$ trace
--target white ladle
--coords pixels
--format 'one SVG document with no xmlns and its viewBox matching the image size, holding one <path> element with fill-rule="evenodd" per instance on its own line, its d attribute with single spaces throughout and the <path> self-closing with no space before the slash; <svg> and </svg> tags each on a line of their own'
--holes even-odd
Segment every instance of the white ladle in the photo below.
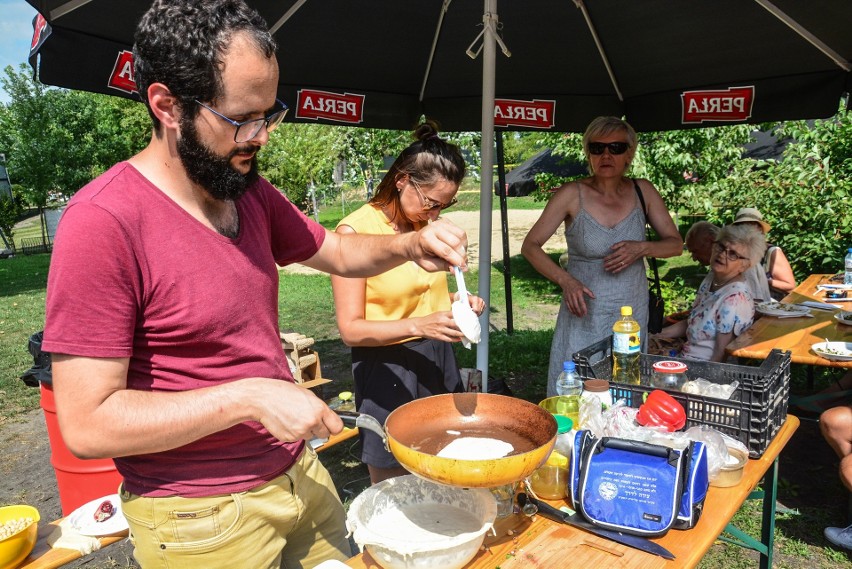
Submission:
<svg viewBox="0 0 852 569">
<path fill-rule="evenodd" d="M 465 337 L 461 342 L 467 349 L 471 349 L 471 343 L 479 343 L 481 336 L 481 326 L 478 317 L 469 304 L 469 294 L 466 287 L 462 271 L 458 266 L 453 266 L 453 270 L 456 281 L 459 294 L 459 299 L 452 303 L 452 309 L 453 317 L 458 327 Z"/>
</svg>

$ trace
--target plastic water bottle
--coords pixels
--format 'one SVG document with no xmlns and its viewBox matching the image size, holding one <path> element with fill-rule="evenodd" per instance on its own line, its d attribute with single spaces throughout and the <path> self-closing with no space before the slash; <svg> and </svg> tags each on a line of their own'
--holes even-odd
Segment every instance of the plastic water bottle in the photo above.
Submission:
<svg viewBox="0 0 852 569">
<path fill-rule="evenodd" d="M 639 323 L 632 316 L 632 306 L 621 306 L 621 319 L 616 321 L 613 327 L 613 370 L 612 377 L 614 382 L 618 383 L 640 385 L 640 359 L 641 335 Z"/>
<path fill-rule="evenodd" d="M 564 400 L 559 401 L 558 408 L 561 414 L 565 415 L 571 419 L 574 425 L 579 425 L 579 416 L 580 398 L 583 388 L 583 383 L 576 371 L 576 364 L 572 361 L 565 361 L 563 364 L 563 370 L 559 375 L 556 382 L 556 391 L 558 395 L 564 397 Z"/>
<path fill-rule="evenodd" d="M 849 248 L 845 257 L 845 267 L 844 284 L 848 285 L 852 285 L 852 248 Z"/>
</svg>

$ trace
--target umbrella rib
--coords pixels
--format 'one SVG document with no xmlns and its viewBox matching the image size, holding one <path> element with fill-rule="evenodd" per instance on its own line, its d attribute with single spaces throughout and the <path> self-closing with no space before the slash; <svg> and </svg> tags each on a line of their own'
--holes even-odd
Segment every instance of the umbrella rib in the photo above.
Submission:
<svg viewBox="0 0 852 569">
<path fill-rule="evenodd" d="M 575 4 L 582 12 L 588 28 L 592 36 L 604 65 L 609 76 L 611 82 L 619 100 L 623 102 L 624 98 L 608 58 L 598 35 L 595 27 L 592 22 L 584 3 L 583 0 L 574 0 Z"/>
<path fill-rule="evenodd" d="M 92 0 L 71 0 L 50 11 L 50 21 L 53 22 L 65 15 L 89 3 Z"/>
<path fill-rule="evenodd" d="M 435 32 L 427 64 L 424 75 L 419 97 L 419 101 L 422 103 L 424 99 L 425 91 L 429 78 L 439 36 L 441 32 L 443 21 L 452 0 L 444 0 Z"/>
<path fill-rule="evenodd" d="M 852 69 L 852 64 L 796 21 L 768 0 L 755 0 L 755 2 L 764 8 L 832 60 L 841 68 L 848 73 Z"/>
<path fill-rule="evenodd" d="M 292 15 L 302 7 L 307 0 L 299 0 L 273 25 L 270 29 L 270 33 L 273 35 L 287 22 Z"/>
</svg>

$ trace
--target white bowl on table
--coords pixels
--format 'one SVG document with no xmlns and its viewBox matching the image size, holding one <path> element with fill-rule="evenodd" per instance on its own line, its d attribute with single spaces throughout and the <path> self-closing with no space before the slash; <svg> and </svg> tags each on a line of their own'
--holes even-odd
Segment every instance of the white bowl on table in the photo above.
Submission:
<svg viewBox="0 0 852 569">
<path fill-rule="evenodd" d="M 829 360 L 838 361 L 852 361 L 852 342 L 843 342 L 839 341 L 835 342 L 830 341 L 816 343 L 812 345 L 812 350 L 819 356 Z"/>
</svg>

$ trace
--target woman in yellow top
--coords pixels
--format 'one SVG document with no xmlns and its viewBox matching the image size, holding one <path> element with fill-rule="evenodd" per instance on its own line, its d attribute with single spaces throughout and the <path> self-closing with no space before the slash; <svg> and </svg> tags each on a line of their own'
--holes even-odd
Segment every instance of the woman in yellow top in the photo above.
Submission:
<svg viewBox="0 0 852 569">
<path fill-rule="evenodd" d="M 371 278 L 348 278 L 332 276 L 337 322 L 343 341 L 351 347 L 356 406 L 359 412 L 372 415 L 382 424 L 392 410 L 409 401 L 430 395 L 464 391 L 451 343 L 462 340 L 463 335 L 453 319 L 446 273 L 429 273 L 410 262 L 391 270 Z M 394 234 L 415 231 L 436 220 L 441 211 L 456 203 L 455 197 L 465 173 L 465 164 L 458 147 L 440 138 L 434 124 L 426 122 L 414 131 L 415 141 L 400 154 L 378 186 L 374 197 L 366 204 L 342 220 L 336 229 L 340 233 Z M 362 461 L 368 465 L 372 484 L 407 473 L 384 447 L 379 437 L 372 432 L 361 430 Z M 484 308 L 484 300 L 471 294 L 470 307 L 479 315 Z"/>
</svg>

